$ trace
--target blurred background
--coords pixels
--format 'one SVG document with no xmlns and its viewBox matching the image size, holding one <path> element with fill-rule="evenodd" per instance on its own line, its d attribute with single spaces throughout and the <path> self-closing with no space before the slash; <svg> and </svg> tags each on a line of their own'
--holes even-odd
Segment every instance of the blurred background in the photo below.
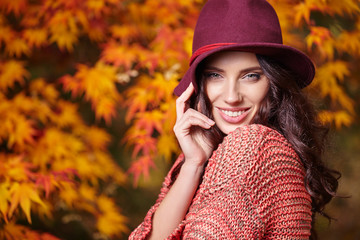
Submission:
<svg viewBox="0 0 360 240">
<path fill-rule="evenodd" d="M 193 30 L 200 10 L 206 0 L 72 0 L 0 0 L 0 239 L 68 239 L 126 239 L 132 230 L 141 223 L 147 211 L 155 202 L 164 177 L 179 153 L 177 143 L 172 131 L 175 120 L 175 98 L 171 92 L 187 68 L 191 52 Z M 313 84 L 305 90 L 319 110 L 319 119 L 330 126 L 329 145 L 326 159 L 329 166 L 342 172 L 338 194 L 345 197 L 333 199 L 326 211 L 335 219 L 330 223 L 319 215 L 316 227 L 321 239 L 360 239 L 359 207 L 360 135 L 359 109 L 360 93 L 360 0 L 269 0 L 279 15 L 285 44 L 293 46 L 307 53 L 315 61 L 317 73 Z"/>
</svg>

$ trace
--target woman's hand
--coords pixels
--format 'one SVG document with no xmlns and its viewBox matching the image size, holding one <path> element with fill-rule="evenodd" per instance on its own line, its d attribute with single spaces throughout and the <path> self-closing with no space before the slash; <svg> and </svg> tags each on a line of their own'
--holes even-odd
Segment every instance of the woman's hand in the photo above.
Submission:
<svg viewBox="0 0 360 240">
<path fill-rule="evenodd" d="M 176 101 L 176 105 L 177 119 L 174 127 L 174 131 L 180 145 L 182 151 L 185 157 L 186 163 L 190 164 L 194 164 L 196 166 L 202 166 L 211 155 L 214 148 L 209 143 L 199 131 L 194 130 L 193 126 L 197 126 L 202 128 L 207 129 L 211 128 L 215 123 L 215 122 L 203 114 L 189 107 L 189 100 L 194 91 L 194 86 L 193 88 L 192 82 L 189 86 Z"/>
</svg>

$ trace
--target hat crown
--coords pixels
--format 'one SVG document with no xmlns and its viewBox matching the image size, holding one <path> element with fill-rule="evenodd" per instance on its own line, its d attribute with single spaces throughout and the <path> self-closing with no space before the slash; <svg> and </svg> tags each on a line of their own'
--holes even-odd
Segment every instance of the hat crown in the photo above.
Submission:
<svg viewBox="0 0 360 240">
<path fill-rule="evenodd" d="M 193 45 L 193 53 L 200 48 L 208 45 L 220 43 L 236 43 L 243 44 L 266 43 L 271 43 L 282 44 L 282 34 L 278 18 L 276 13 L 272 6 L 265 0 L 209 0 L 204 6 L 199 16 L 194 34 Z"/>
</svg>

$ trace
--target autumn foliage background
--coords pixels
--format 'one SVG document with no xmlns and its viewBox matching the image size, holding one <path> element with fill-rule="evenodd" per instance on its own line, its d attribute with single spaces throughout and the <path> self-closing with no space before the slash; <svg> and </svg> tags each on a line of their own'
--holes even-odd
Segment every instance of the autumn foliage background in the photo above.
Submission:
<svg viewBox="0 0 360 240">
<path fill-rule="evenodd" d="M 186 69 L 191 52 L 193 28 L 204 0 L 11 0 L 0 0 L 0 239 L 126 239 L 130 231 L 141 222 L 148 208 L 154 203 L 164 176 L 179 151 L 172 129 L 175 119 L 175 98 L 171 92 Z M 355 239 L 360 237 L 358 216 L 360 212 L 359 205 L 359 139 L 360 128 L 358 119 L 360 91 L 359 81 L 360 37 L 360 0 L 270 0 L 278 13 L 282 26 L 285 43 L 303 50 L 312 57 L 318 69 L 313 85 L 305 90 L 320 109 L 319 118 L 331 126 L 331 145 L 328 157 L 329 165 L 343 172 L 339 193 L 352 196 L 347 199 L 336 199 L 328 208 L 328 212 L 337 219 L 329 227 L 327 221 L 320 217 L 317 227 L 321 237 L 325 239 Z"/>
</svg>

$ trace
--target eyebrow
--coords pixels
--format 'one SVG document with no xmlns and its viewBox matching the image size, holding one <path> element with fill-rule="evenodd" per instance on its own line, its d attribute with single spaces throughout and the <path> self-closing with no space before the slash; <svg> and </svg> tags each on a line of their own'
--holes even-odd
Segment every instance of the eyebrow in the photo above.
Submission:
<svg viewBox="0 0 360 240">
<path fill-rule="evenodd" d="M 250 67 L 243 69 L 241 69 L 240 73 L 244 73 L 253 71 L 257 70 L 261 70 L 262 72 L 262 68 L 259 66 L 252 66 L 254 67 Z M 205 66 L 203 70 L 203 71 L 216 70 L 214 71 L 224 72 L 224 70 L 223 69 L 212 66 Z"/>
</svg>

